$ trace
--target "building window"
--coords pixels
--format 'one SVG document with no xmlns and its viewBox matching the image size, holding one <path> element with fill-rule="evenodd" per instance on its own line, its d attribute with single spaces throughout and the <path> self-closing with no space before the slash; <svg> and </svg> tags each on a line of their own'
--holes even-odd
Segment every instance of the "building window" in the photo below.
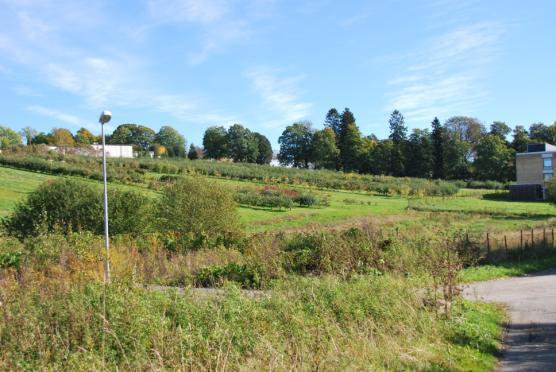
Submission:
<svg viewBox="0 0 556 372">
<path fill-rule="evenodd" d="M 545 170 L 552 170 L 553 165 L 552 162 L 552 157 L 546 157 L 548 158 L 543 158 L 543 166 Z"/>
<path fill-rule="evenodd" d="M 553 175 L 553 173 L 544 173 L 544 181 L 548 181 L 552 179 Z"/>
</svg>

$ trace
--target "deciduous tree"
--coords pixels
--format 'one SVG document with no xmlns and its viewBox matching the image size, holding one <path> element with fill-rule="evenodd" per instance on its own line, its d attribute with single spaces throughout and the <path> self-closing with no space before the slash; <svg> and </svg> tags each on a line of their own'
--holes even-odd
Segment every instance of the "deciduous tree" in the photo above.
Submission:
<svg viewBox="0 0 556 372">
<path fill-rule="evenodd" d="M 21 135 L 25 138 L 27 146 L 32 145 L 33 143 L 33 138 L 37 135 L 37 131 L 31 127 L 29 126 L 25 126 L 21 131 Z"/>
<path fill-rule="evenodd" d="M 6 147 L 14 145 L 18 145 L 22 143 L 21 135 L 15 131 L 7 127 L 3 126 L 0 125 L 0 148 L 6 148 Z"/>
<path fill-rule="evenodd" d="M 185 153 L 186 143 L 185 137 L 181 134 L 175 129 L 170 126 L 162 126 L 158 132 L 155 137 L 155 142 L 164 146 L 167 150 L 168 156 L 175 157 L 185 157 Z"/>
<path fill-rule="evenodd" d="M 258 142 L 253 134 L 249 129 L 245 128 L 240 124 L 233 124 L 228 130 L 227 137 L 229 156 L 236 162 L 246 162 L 255 163 L 258 156 L 259 149 Z"/>
<path fill-rule="evenodd" d="M 505 182 L 514 179 L 514 165 L 515 151 L 507 146 L 506 142 L 498 135 L 490 134 L 481 139 L 477 147 L 477 157 L 474 163 L 477 178 L 483 180 L 493 180 Z"/>
<path fill-rule="evenodd" d="M 312 144 L 313 132 L 310 122 L 298 122 L 286 127 L 279 139 L 280 148 L 278 158 L 281 164 L 286 165 L 291 165 L 295 167 L 303 167 L 307 168 L 312 159 Z"/>
<path fill-rule="evenodd" d="M 518 125 L 513 131 L 511 146 L 515 151 L 519 153 L 527 151 L 528 144 L 532 141 L 531 140 L 525 127 Z"/>
<path fill-rule="evenodd" d="M 259 133 L 255 132 L 253 134 L 258 144 L 258 155 L 256 159 L 256 164 L 268 164 L 272 161 L 273 153 L 272 147 L 270 142 L 267 137 Z"/>
<path fill-rule="evenodd" d="M 336 136 L 334 131 L 331 127 L 327 127 L 322 130 L 316 131 L 313 136 L 313 141 L 312 148 L 313 152 L 312 157 L 316 168 L 335 169 L 338 161 L 339 153 L 336 143 Z"/>
<path fill-rule="evenodd" d="M 205 157 L 211 159 L 220 159 L 224 158 L 228 156 L 228 140 L 227 133 L 225 128 L 221 126 L 214 126 L 208 128 L 205 132 L 203 137 L 203 141 L 204 153 Z"/>
<path fill-rule="evenodd" d="M 62 128 L 54 128 L 50 133 L 48 137 L 49 144 L 56 146 L 69 146 L 67 147 L 75 146 L 75 141 L 72 134 L 68 129 Z"/>
<path fill-rule="evenodd" d="M 80 128 L 76 133 L 75 138 L 75 142 L 79 144 L 89 145 L 95 142 L 95 137 L 88 129 L 84 128 Z"/>
<path fill-rule="evenodd" d="M 114 144 L 123 144 L 134 145 L 138 150 L 147 151 L 153 146 L 156 135 L 155 131 L 145 126 L 134 124 L 122 124 L 117 127 L 110 137 L 109 143 Z"/>
</svg>

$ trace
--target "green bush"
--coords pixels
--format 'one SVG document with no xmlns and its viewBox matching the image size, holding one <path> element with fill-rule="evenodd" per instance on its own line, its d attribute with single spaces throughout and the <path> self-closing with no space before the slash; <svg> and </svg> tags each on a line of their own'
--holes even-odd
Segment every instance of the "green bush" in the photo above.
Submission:
<svg viewBox="0 0 556 372">
<path fill-rule="evenodd" d="M 214 182 L 198 177 L 185 177 L 179 179 L 173 184 L 168 185 L 164 190 L 158 205 L 159 226 L 161 231 L 174 233 L 182 237 L 190 236 L 194 239 L 205 236 L 209 244 L 228 244 L 240 235 L 239 219 L 235 202 L 232 193 L 226 188 Z"/>
<path fill-rule="evenodd" d="M 257 289 L 261 288 L 263 282 L 264 272 L 260 266 L 250 265 L 242 265 L 234 263 L 231 263 L 222 267 L 208 267 L 200 270 L 195 277 L 195 285 L 202 287 L 221 287 L 227 281 L 238 283 L 242 288 Z"/>
<path fill-rule="evenodd" d="M 12 215 L 2 220 L 2 224 L 9 234 L 23 240 L 28 237 L 55 232 L 66 234 L 73 232 L 86 231 L 101 234 L 104 230 L 102 191 L 99 187 L 87 183 L 66 179 L 61 179 L 54 181 L 48 181 L 42 185 L 35 191 L 28 195 L 27 199 L 17 205 Z M 109 194 L 109 214 L 111 234 L 139 234 L 146 231 L 151 224 L 150 207 L 150 202 L 148 198 L 135 192 L 111 190 Z"/>
<path fill-rule="evenodd" d="M 21 244 L 17 240 L 7 239 L 0 239 L 0 269 L 13 268 L 19 268 L 22 262 L 23 256 L 23 248 Z"/>
</svg>

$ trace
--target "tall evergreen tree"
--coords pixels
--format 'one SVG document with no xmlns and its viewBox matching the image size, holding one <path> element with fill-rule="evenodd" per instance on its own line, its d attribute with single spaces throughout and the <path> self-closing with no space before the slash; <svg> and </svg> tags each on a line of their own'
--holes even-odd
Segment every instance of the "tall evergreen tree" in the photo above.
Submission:
<svg viewBox="0 0 556 372">
<path fill-rule="evenodd" d="M 431 140 L 431 135 L 428 129 L 414 129 L 408 140 L 405 149 L 406 153 L 405 157 L 406 161 L 405 167 L 406 171 L 406 175 L 412 177 L 427 178 L 431 177 L 433 165 L 433 154 Z"/>
<path fill-rule="evenodd" d="M 404 156 L 407 137 L 407 129 L 403 115 L 398 110 L 394 110 L 389 119 L 390 134 L 389 138 L 393 141 L 394 146 L 391 153 L 390 173 L 395 176 L 405 176 L 405 156 Z"/>
<path fill-rule="evenodd" d="M 198 151 L 194 144 L 192 143 L 191 143 L 187 156 L 189 160 L 195 160 L 199 159 L 199 156 Z"/>
<path fill-rule="evenodd" d="M 396 144 L 400 144 L 407 139 L 407 128 L 405 125 L 405 121 L 403 116 L 398 110 L 394 110 L 391 115 L 389 120 L 390 134 L 389 138 Z"/>
<path fill-rule="evenodd" d="M 349 108 L 345 108 L 342 115 L 340 130 L 339 146 L 341 166 L 344 171 L 352 171 L 357 170 L 360 158 L 361 147 L 362 143 L 361 134 L 355 122 L 355 118 Z"/>
<path fill-rule="evenodd" d="M 342 117 L 335 108 L 331 108 L 328 112 L 325 119 L 324 126 L 333 130 L 334 133 L 336 138 L 336 141 L 339 141 L 341 129 L 342 119 Z"/>
<path fill-rule="evenodd" d="M 432 124 L 431 142 L 432 146 L 433 166 L 433 177 L 442 179 L 445 178 L 444 153 L 444 129 L 441 124 L 438 118 L 436 116 L 431 124 Z"/>
</svg>

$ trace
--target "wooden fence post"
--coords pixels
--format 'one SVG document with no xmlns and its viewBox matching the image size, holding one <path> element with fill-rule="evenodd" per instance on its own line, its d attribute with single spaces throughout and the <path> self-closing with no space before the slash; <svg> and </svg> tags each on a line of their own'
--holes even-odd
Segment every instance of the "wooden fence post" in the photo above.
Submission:
<svg viewBox="0 0 556 372">
<path fill-rule="evenodd" d="M 487 244 L 487 259 L 490 255 L 490 242 L 489 233 L 488 231 L 486 236 Z"/>
<path fill-rule="evenodd" d="M 531 229 L 531 247 L 533 250 L 534 246 L 534 229 Z"/>
<path fill-rule="evenodd" d="M 523 230 L 520 230 L 520 250 L 523 250 Z"/>
<path fill-rule="evenodd" d="M 508 236 L 504 235 L 504 240 L 505 252 L 506 256 L 508 256 L 508 252 L 507 237 Z"/>
</svg>

